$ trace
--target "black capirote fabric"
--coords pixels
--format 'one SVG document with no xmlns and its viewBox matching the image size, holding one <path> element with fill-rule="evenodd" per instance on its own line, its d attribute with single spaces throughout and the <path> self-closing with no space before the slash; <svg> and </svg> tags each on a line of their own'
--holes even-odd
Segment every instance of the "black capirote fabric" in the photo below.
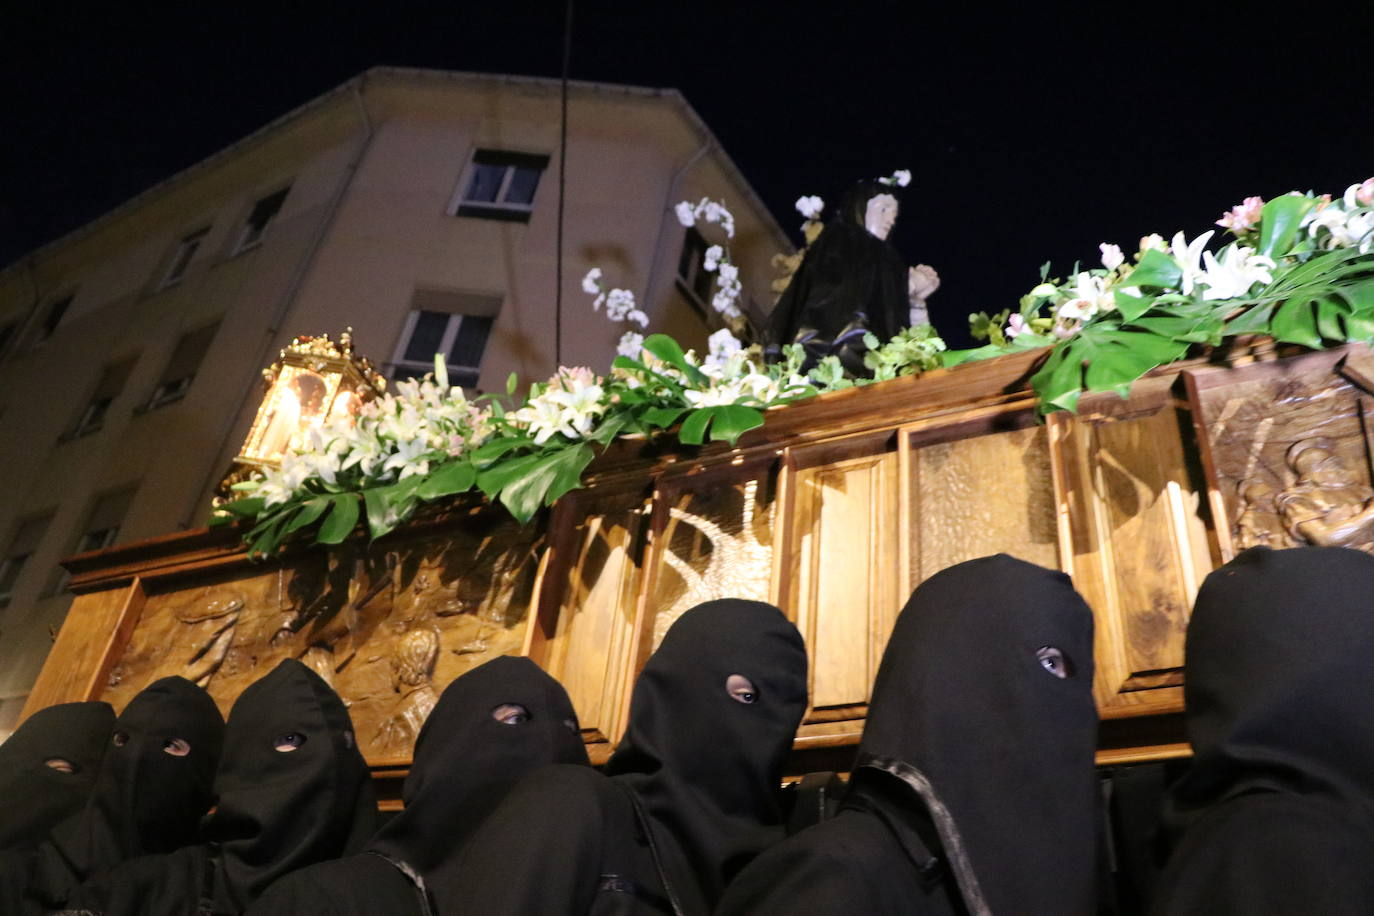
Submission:
<svg viewBox="0 0 1374 916">
<path fill-rule="evenodd" d="M 37 847 L 56 824 L 84 806 L 94 786 L 100 764 L 114 727 L 115 715 L 109 704 L 102 702 L 76 702 L 53 705 L 33 713 L 0 747 L 0 840 L 0 851 Z M 47 761 L 56 759 L 68 762 L 73 770 L 68 772 L 47 765 Z"/>
<path fill-rule="evenodd" d="M 414 759 L 403 789 L 404 810 L 387 822 L 367 844 L 365 853 L 298 871 L 275 883 L 249 911 L 254 916 L 300 912 L 307 904 L 312 912 L 342 915 L 377 911 L 378 900 L 391 900 L 385 913 L 421 913 L 418 894 L 426 894 L 434 912 L 450 912 L 464 887 L 458 863 L 464 844 L 521 778 L 547 764 L 589 765 L 571 701 L 563 687 L 528 658 L 502 656 L 459 676 L 445 689 L 417 738 Z M 504 706 L 520 706 L 526 713 L 523 721 L 499 721 L 493 714 Z"/>
<path fill-rule="evenodd" d="M 895 624 L 878 673 L 849 794 L 839 817 L 808 829 L 764 854 L 728 889 L 721 913 L 1013 913 L 1090 914 L 1094 910 L 1097 790 L 1094 764 L 1097 718 L 1092 698 L 1093 617 L 1067 576 L 1003 555 L 964 562 L 937 573 L 916 589 Z M 1062 680 L 1041 664 L 1041 650 L 1049 646 L 1061 652 L 1074 673 Z"/>
<path fill-rule="evenodd" d="M 224 739 L 224 719 L 207 692 L 182 677 L 161 678 L 138 693 L 118 717 L 86 808 L 56 826 L 38 850 L 28 893 L 50 906 L 59 907 L 73 889 L 92 876 L 138 856 L 169 852 L 194 841 L 199 820 L 213 802 L 212 782 Z"/>
<path fill-rule="evenodd" d="M 1194 765 L 1169 791 L 1164 820 L 1176 846 L 1156 889 L 1155 913 L 1277 912 L 1285 901 L 1302 900 L 1306 912 L 1338 913 L 1374 911 L 1374 798 L 1374 731 L 1370 727 L 1374 688 L 1374 557 L 1346 548 L 1308 547 L 1276 550 L 1256 546 L 1209 574 L 1198 594 L 1186 636 L 1185 716 L 1194 754 Z M 1259 900 L 1259 909 L 1241 909 Z"/>
<path fill-rule="evenodd" d="M 802 343 L 813 362 L 833 352 L 856 374 L 862 374 L 863 331 L 870 331 L 884 343 L 909 324 L 908 270 L 902 258 L 887 241 L 876 237 L 864 226 L 868 201 L 881 194 L 896 195 L 896 189 L 874 181 L 860 181 L 844 194 L 818 238 L 813 242 L 768 319 L 765 336 L 769 354 L 776 353 L 783 344 Z M 850 348 L 842 343 L 852 337 Z"/>
<path fill-rule="evenodd" d="M 632 791 L 648 824 L 673 895 L 688 914 L 709 912 L 732 877 L 759 853 L 785 836 L 780 790 L 783 767 L 807 703 L 807 657 L 801 634 L 777 607 L 758 601 L 723 599 L 697 605 L 674 622 L 636 680 L 626 734 L 608 764 L 607 773 Z M 739 702 L 725 687 L 732 674 L 744 675 L 755 688 L 754 702 Z"/>
</svg>

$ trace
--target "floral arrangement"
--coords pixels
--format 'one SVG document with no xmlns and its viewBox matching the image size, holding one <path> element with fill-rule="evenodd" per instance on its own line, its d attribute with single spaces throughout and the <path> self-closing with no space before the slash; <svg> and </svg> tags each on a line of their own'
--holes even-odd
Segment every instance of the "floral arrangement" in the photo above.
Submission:
<svg viewBox="0 0 1374 916">
<path fill-rule="evenodd" d="M 724 244 L 713 244 L 704 252 L 703 269 L 716 275 L 716 290 L 710 303 L 733 331 L 742 332 L 747 328 L 747 322 L 738 304 L 742 289 L 738 268 L 731 258 L 730 244 L 735 232 L 735 217 L 722 202 L 703 197 L 695 206 L 688 201 L 681 201 L 674 208 L 678 221 L 687 229 L 703 224 L 718 224 L 726 237 Z"/>
<path fill-rule="evenodd" d="M 472 401 L 449 383 L 441 355 L 431 378 L 403 382 L 350 417 L 310 431 L 305 447 L 253 480 L 235 485 L 238 497 L 217 507 L 212 524 L 251 519 L 245 538 L 251 554 L 270 554 L 293 535 L 332 545 L 347 538 L 364 518 L 373 538 L 382 536 L 410 517 L 421 504 L 476 490 L 502 503 L 522 522 L 576 486 L 595 452 L 622 435 L 656 435 L 675 426 L 681 443 L 736 442 L 741 434 L 764 423 L 762 410 L 820 393 L 1035 348 L 1049 350 L 1032 380 L 1042 411 L 1073 410 L 1084 390 L 1128 392 L 1131 382 L 1157 366 L 1182 358 L 1193 345 L 1216 345 L 1230 336 L 1261 334 L 1314 348 L 1356 340 L 1374 342 L 1374 178 L 1350 187 L 1341 198 L 1294 193 L 1266 201 L 1251 196 L 1217 221 L 1234 238 L 1215 252 L 1206 249 L 1216 230 L 1195 237 L 1146 235 L 1129 260 L 1116 245 L 1101 245 L 1101 266 L 1050 279 L 1048 265 L 1016 311 L 970 315 L 971 329 L 986 345 L 951 352 L 928 324 L 907 329 L 886 343 L 867 335 L 869 379 L 849 379 L 835 356 L 802 375 L 802 349 L 786 346 L 783 362 L 764 364 L 758 346 L 746 347 L 727 327 L 712 334 L 703 357 L 663 335 L 627 331 L 608 374 L 563 366 L 511 410 L 487 395 Z M 605 289 L 600 269 L 591 270 L 582 285 L 608 319 L 646 329 L 648 319 L 627 289 Z M 737 315 L 738 280 L 726 246 L 714 246 L 707 258 L 719 279 L 714 305 L 725 320 Z M 732 239 L 735 221 L 722 204 L 705 199 L 675 207 L 679 220 L 717 224 Z M 818 198 L 802 198 L 797 209 L 813 221 L 824 206 Z M 512 398 L 518 381 L 512 375 L 505 394 Z"/>
<path fill-rule="evenodd" d="M 1189 241 L 1181 231 L 1167 243 L 1159 234 L 1144 236 L 1129 261 L 1117 245 L 1101 244 L 1101 268 L 1073 269 L 1065 279 L 1048 277 L 1048 264 L 1042 268 L 1041 282 L 1020 300 L 1020 309 L 992 316 L 982 313 L 969 316 L 973 335 L 988 340 L 987 346 L 944 354 L 944 366 L 1030 348 L 1053 348 L 1031 381 L 1043 412 L 1074 408 L 1084 390 L 1128 392 L 1131 383 L 1153 368 L 1181 359 L 1192 345 L 1215 345 L 1238 335 L 1267 334 L 1278 340 L 1315 348 L 1352 341 L 1374 341 L 1374 178 L 1349 187 L 1341 198 L 1295 192 L 1266 201 L 1252 196 L 1230 210 L 1216 222 L 1234 238 L 1215 252 L 1206 249 L 1217 230 L 1206 231 Z"/>
</svg>

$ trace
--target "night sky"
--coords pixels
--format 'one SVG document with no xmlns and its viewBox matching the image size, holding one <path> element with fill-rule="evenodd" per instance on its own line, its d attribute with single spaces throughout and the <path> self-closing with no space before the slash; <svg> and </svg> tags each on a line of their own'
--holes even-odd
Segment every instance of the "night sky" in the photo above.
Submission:
<svg viewBox="0 0 1374 916">
<path fill-rule="evenodd" d="M 1134 2 L 1073 12 L 1031 6 L 1009 15 L 973 1 L 941 5 L 863 2 L 795 3 L 581 3 L 574 12 L 572 78 L 680 88 L 785 227 L 798 238 L 794 199 L 816 193 L 832 202 L 851 181 L 908 167 L 914 175 L 893 240 L 909 261 L 933 264 L 945 282 L 931 303 L 934 321 L 952 342 L 963 342 L 968 312 L 1012 307 L 1049 259 L 1061 275 L 1078 259 L 1096 264 L 1098 242 L 1115 241 L 1129 252 L 1145 232 L 1197 234 L 1242 197 L 1311 189 L 1335 193 L 1374 174 L 1373 5 L 1287 4 L 1281 14 L 1261 14 L 1259 5 Z M 0 27 L 0 138 L 0 263 L 5 265 L 375 64 L 558 76 L 562 43 L 561 3 L 336 4 L 314 13 L 302 6 L 226 4 L 91 5 L 10 0 Z"/>
</svg>

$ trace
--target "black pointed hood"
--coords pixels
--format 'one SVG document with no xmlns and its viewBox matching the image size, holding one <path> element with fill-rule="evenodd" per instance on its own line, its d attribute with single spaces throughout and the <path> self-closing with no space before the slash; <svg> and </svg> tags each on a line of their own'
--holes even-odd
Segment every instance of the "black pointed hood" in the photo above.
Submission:
<svg viewBox="0 0 1374 916">
<path fill-rule="evenodd" d="M 441 913 L 451 907 L 446 888 L 459 892 L 463 884 L 457 868 L 462 846 L 520 779 L 546 764 L 589 764 L 571 701 L 563 687 L 528 658 L 502 655 L 456 678 L 445 690 L 421 730 L 403 792 L 405 807 L 366 845 L 369 850 L 406 865 L 422 877 Z M 506 704 L 521 706 L 529 714 L 525 722 L 498 722 L 492 713 Z"/>
<path fill-rule="evenodd" d="M 1094 899 L 1096 780 L 1094 769 L 1097 717 L 1093 699 L 1093 618 L 1066 575 L 1002 555 L 961 563 L 934 575 L 915 590 L 896 623 L 877 676 L 854 778 L 857 788 L 867 779 L 899 779 L 920 796 L 939 834 L 944 853 L 970 912 L 1091 913 Z M 1042 664 L 1040 649 L 1059 649 L 1073 674 L 1061 680 Z"/>
<path fill-rule="evenodd" d="M 241 912 L 277 877 L 304 866 L 358 852 L 375 829 L 376 803 L 368 768 L 358 749 L 347 709 L 332 688 L 302 663 L 288 659 L 243 691 L 231 710 L 227 726 L 224 755 L 214 781 L 219 807 L 205 822 L 203 833 L 218 859 L 213 894 L 217 912 Z"/>
<path fill-rule="evenodd" d="M 1187 632 L 1185 698 L 1188 729 L 1195 762 L 1185 777 L 1170 790 L 1169 822 L 1177 828 L 1211 805 L 1253 790 L 1321 795 L 1374 825 L 1374 733 L 1369 726 L 1371 698 L 1374 692 L 1374 558 L 1360 551 L 1330 547 L 1307 547 L 1279 550 L 1256 546 L 1208 575 L 1198 595 Z"/>
<path fill-rule="evenodd" d="M 784 837 L 779 792 L 783 767 L 807 703 L 807 657 L 800 633 L 775 606 L 755 601 L 724 599 L 698 605 L 675 621 L 639 676 L 633 692 L 628 730 L 606 771 L 632 789 L 648 819 L 674 894 L 689 914 L 709 912 L 731 877 L 766 847 Z M 756 700 L 748 705 L 732 697 L 725 684 L 732 673 L 746 676 L 756 689 Z"/>
<path fill-rule="evenodd" d="M 73 702 L 44 708 L 31 715 L 0 747 L 0 797 L 5 800 L 0 810 L 0 850 L 36 847 L 56 824 L 82 808 L 87 803 L 116 719 L 113 709 L 105 702 Z M 47 760 L 65 760 L 73 769 L 68 773 L 47 765 Z"/>
</svg>

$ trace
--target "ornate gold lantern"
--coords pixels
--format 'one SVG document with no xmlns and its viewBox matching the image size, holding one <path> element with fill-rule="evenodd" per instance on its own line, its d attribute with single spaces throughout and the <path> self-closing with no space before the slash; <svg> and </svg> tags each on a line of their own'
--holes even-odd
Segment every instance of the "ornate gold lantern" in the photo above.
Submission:
<svg viewBox="0 0 1374 916">
<path fill-rule="evenodd" d="M 220 496 L 229 496 L 232 484 L 245 480 L 263 468 L 279 466 L 284 455 L 305 445 L 310 430 L 339 417 L 356 415 L 363 404 L 384 392 L 386 381 L 366 358 L 353 353 L 352 328 L 347 328 L 336 344 L 328 335 L 295 337 L 272 366 L 262 371 L 266 390 L 246 439 L 219 488 Z"/>
</svg>

